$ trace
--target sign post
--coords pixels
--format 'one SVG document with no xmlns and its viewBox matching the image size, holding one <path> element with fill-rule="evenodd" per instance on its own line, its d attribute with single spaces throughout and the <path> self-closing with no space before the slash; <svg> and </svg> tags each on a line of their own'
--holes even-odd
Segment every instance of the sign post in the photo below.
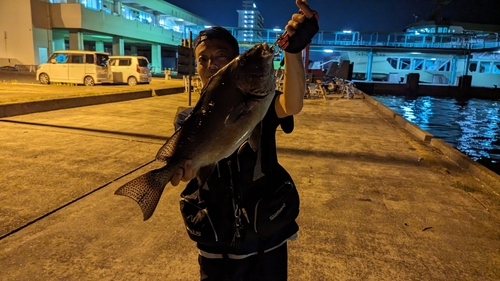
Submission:
<svg viewBox="0 0 500 281">
<path fill-rule="evenodd" d="M 187 79 L 187 83 L 188 89 L 187 89 L 189 97 L 189 106 L 191 106 L 191 94 L 192 90 L 191 83 L 191 78 L 194 73 L 194 51 L 192 48 L 192 32 L 190 31 L 189 35 L 189 39 L 182 39 L 182 46 L 178 46 L 177 49 L 178 53 L 177 64 L 178 75 L 179 74 L 183 75 L 184 82 L 186 83 L 186 77 Z"/>
</svg>

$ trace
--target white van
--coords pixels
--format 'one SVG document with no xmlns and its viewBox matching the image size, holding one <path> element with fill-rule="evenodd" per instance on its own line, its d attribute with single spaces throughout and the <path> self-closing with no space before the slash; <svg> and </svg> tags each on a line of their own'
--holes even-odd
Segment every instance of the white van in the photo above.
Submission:
<svg viewBox="0 0 500 281">
<path fill-rule="evenodd" d="M 148 59 L 142 56 L 110 56 L 109 64 L 112 72 L 113 79 L 113 83 L 126 83 L 131 86 L 135 86 L 139 83 L 149 84 L 152 76 Z"/>
<path fill-rule="evenodd" d="M 49 84 L 53 82 L 83 84 L 87 86 L 92 86 L 96 84 L 108 83 L 112 83 L 112 74 L 108 65 L 109 54 L 104 52 L 70 50 L 64 50 L 60 51 L 56 51 L 49 59 L 47 63 L 44 63 L 38 66 L 36 76 L 37 80 L 44 84 Z"/>
</svg>

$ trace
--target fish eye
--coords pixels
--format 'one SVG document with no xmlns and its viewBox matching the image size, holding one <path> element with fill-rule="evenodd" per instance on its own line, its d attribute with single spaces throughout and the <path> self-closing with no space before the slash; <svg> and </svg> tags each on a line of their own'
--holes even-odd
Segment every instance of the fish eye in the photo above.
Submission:
<svg viewBox="0 0 500 281">
<path fill-rule="evenodd" d="M 246 64 L 246 59 L 242 59 L 242 58 L 238 60 L 238 64 L 241 66 L 247 65 Z"/>
</svg>

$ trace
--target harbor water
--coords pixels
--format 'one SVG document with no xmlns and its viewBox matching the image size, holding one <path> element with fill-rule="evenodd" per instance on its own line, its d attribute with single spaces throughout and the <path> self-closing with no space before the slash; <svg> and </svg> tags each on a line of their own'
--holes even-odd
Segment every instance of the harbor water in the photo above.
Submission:
<svg viewBox="0 0 500 281">
<path fill-rule="evenodd" d="M 427 96 L 412 97 L 398 96 L 373 95 L 372 97 L 388 107 L 409 121 L 417 125 L 430 133 L 435 137 L 441 139 L 454 147 L 474 160 L 498 174 L 500 174 L 500 131 L 499 125 L 500 101 L 496 100 L 444 98 Z"/>
</svg>

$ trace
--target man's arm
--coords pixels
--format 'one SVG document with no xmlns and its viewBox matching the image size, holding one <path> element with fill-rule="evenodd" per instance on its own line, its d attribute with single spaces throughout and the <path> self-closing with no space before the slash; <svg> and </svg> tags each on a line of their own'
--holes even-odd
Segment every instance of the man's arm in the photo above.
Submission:
<svg viewBox="0 0 500 281">
<path fill-rule="evenodd" d="M 275 109 L 278 117 L 283 118 L 287 116 L 298 114 L 301 110 L 303 106 L 303 101 L 305 90 L 305 72 L 301 53 L 293 54 L 285 52 L 284 84 L 283 94 L 278 96 L 278 98 L 275 103 Z"/>
<path fill-rule="evenodd" d="M 317 14 L 311 10 L 307 4 L 306 0 L 296 0 L 296 5 L 300 8 L 300 13 L 293 14 L 291 19 L 285 27 L 287 36 L 281 38 L 284 40 L 279 40 L 279 45 L 285 52 L 285 59 L 284 82 L 283 94 L 279 96 L 275 103 L 275 109 L 278 117 L 283 118 L 287 116 L 298 114 L 302 110 L 305 91 L 305 71 L 302 59 L 301 50 L 305 48 L 319 29 L 317 22 Z M 300 25 L 305 25 L 302 29 Z"/>
</svg>

